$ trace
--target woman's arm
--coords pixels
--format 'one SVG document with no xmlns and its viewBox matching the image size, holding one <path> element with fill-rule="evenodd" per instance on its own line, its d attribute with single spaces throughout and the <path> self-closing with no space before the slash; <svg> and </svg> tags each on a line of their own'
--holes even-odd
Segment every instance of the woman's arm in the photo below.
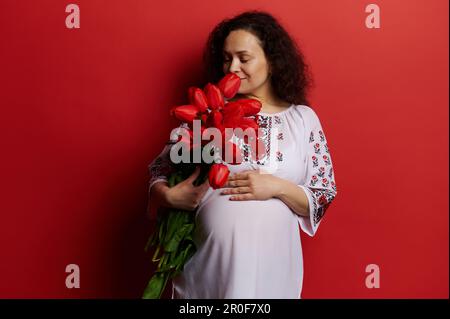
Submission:
<svg viewBox="0 0 450 319">
<path fill-rule="evenodd" d="M 278 180 L 279 185 L 278 190 L 274 195 L 274 197 L 279 199 L 285 203 L 292 211 L 298 215 L 307 217 L 310 215 L 309 202 L 304 190 L 297 185 L 287 180 L 280 178 L 276 177 Z"/>
<path fill-rule="evenodd" d="M 169 187 L 166 181 L 155 182 L 150 191 L 149 204 L 149 209 L 151 209 L 150 203 L 152 203 L 154 207 L 163 207 L 174 208 L 191 211 L 194 211 L 201 201 L 209 187 L 209 183 L 208 179 L 202 184 L 198 186 L 194 186 L 193 183 L 201 172 L 198 166 L 195 171 L 185 180 L 172 187 Z"/>
<path fill-rule="evenodd" d="M 169 177 L 174 171 L 170 157 L 170 150 L 177 140 L 174 133 L 166 144 L 162 151 L 152 162 L 148 167 L 150 178 L 149 183 L 147 211 L 151 219 L 156 217 L 156 212 L 159 207 L 175 208 L 185 210 L 195 210 L 209 187 L 209 183 L 206 182 L 196 187 L 193 183 L 200 171 L 198 167 L 189 178 L 173 187 L 169 187 L 168 182 Z M 187 128 L 187 124 L 184 123 L 179 126 L 179 129 Z"/>
<path fill-rule="evenodd" d="M 159 181 L 161 182 L 156 182 L 151 189 L 149 196 L 149 202 L 152 202 L 155 206 L 160 207 L 160 206 L 165 207 L 172 207 L 167 197 L 168 190 L 170 189 L 168 185 L 168 182 L 164 181 Z"/>
</svg>

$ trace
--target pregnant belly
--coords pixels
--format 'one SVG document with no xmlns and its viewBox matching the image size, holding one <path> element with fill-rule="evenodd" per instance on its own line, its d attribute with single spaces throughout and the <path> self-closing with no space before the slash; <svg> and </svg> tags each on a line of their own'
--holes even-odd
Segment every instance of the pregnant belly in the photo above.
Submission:
<svg viewBox="0 0 450 319">
<path fill-rule="evenodd" d="M 197 211 L 196 224 L 197 224 L 196 237 L 197 246 L 207 240 L 213 240 L 219 243 L 228 244 L 235 239 L 241 242 L 247 240 L 252 241 L 261 239 L 265 241 L 269 238 L 275 240 L 288 234 L 293 227 L 297 227 L 297 221 L 293 212 L 280 199 L 271 199 L 263 201 L 249 200 L 251 201 L 229 201 L 230 195 L 220 195 L 220 189 L 213 191 L 207 195 Z"/>
</svg>

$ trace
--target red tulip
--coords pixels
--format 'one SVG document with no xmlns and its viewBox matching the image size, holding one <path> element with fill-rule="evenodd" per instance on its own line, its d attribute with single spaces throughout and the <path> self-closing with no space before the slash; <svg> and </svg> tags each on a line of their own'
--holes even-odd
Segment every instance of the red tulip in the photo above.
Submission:
<svg viewBox="0 0 450 319">
<path fill-rule="evenodd" d="M 237 101 L 237 102 L 241 103 L 243 111 L 244 111 L 244 116 L 251 116 L 255 115 L 260 112 L 262 106 L 261 102 L 255 99 L 242 99 Z"/>
<path fill-rule="evenodd" d="M 170 110 L 170 114 L 180 120 L 184 122 L 190 123 L 195 119 L 197 118 L 199 111 L 198 107 L 193 105 L 181 105 L 183 106 L 178 106 L 174 107 Z"/>
<path fill-rule="evenodd" d="M 245 130 L 245 129 L 250 128 L 255 129 L 253 130 L 257 131 L 259 127 L 257 123 L 254 119 L 250 118 L 243 118 L 239 120 L 238 126 Z"/>
<path fill-rule="evenodd" d="M 222 113 L 216 110 L 212 110 L 214 111 L 211 111 L 206 122 L 208 127 L 214 127 L 218 128 L 222 125 L 223 117 Z"/>
<path fill-rule="evenodd" d="M 239 89 L 240 88 L 241 80 L 236 74 L 232 73 L 228 73 L 225 77 L 220 80 L 218 84 L 218 87 L 225 97 L 226 98 L 231 98 L 235 96 Z"/>
<path fill-rule="evenodd" d="M 189 100 L 192 106 L 193 105 L 197 106 L 202 113 L 206 112 L 208 105 L 207 99 L 205 94 L 200 88 L 194 87 L 190 87 L 188 91 L 189 99 Z"/>
<path fill-rule="evenodd" d="M 235 128 L 244 115 L 241 104 L 237 102 L 230 102 L 226 104 L 225 105 L 222 111 L 224 119 L 223 120 L 225 127 Z"/>
<path fill-rule="evenodd" d="M 227 181 L 229 174 L 230 173 L 228 167 L 225 165 L 216 163 L 211 166 L 208 176 L 210 186 L 214 189 L 221 188 Z"/>
<path fill-rule="evenodd" d="M 211 110 L 220 110 L 224 105 L 224 100 L 221 92 L 218 87 L 210 83 L 208 83 L 205 87 L 205 93 L 207 98 L 208 104 Z"/>
</svg>

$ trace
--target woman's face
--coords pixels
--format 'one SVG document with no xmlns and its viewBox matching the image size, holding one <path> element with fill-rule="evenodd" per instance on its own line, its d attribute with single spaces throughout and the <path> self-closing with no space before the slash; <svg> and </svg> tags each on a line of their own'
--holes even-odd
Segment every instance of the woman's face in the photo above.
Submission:
<svg viewBox="0 0 450 319">
<path fill-rule="evenodd" d="M 237 74 L 241 79 L 241 85 L 238 93 L 243 94 L 264 95 L 270 86 L 269 73 L 269 64 L 261 47 L 258 42 L 258 38 L 251 33 L 243 30 L 235 30 L 230 33 L 225 40 L 224 45 L 224 59 L 223 70 L 225 74 L 231 72 Z"/>
</svg>

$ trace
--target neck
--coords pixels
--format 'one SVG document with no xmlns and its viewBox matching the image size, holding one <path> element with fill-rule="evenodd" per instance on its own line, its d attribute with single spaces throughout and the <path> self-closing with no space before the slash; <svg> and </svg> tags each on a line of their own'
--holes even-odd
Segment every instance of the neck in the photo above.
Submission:
<svg viewBox="0 0 450 319">
<path fill-rule="evenodd" d="M 248 93 L 250 94 L 244 94 L 240 95 L 240 98 L 246 98 L 255 99 L 261 102 L 262 107 L 261 108 L 261 112 L 268 112 L 266 113 L 274 112 L 278 111 L 287 107 L 290 106 L 290 103 L 284 101 L 273 96 L 261 95 L 253 93 Z"/>
<path fill-rule="evenodd" d="M 274 105 L 278 104 L 278 100 L 275 95 L 271 86 L 269 85 L 263 85 L 258 89 L 253 92 L 243 95 L 247 98 L 251 98 L 256 99 L 262 103 L 263 107 L 265 106 L 263 105 Z"/>
</svg>

